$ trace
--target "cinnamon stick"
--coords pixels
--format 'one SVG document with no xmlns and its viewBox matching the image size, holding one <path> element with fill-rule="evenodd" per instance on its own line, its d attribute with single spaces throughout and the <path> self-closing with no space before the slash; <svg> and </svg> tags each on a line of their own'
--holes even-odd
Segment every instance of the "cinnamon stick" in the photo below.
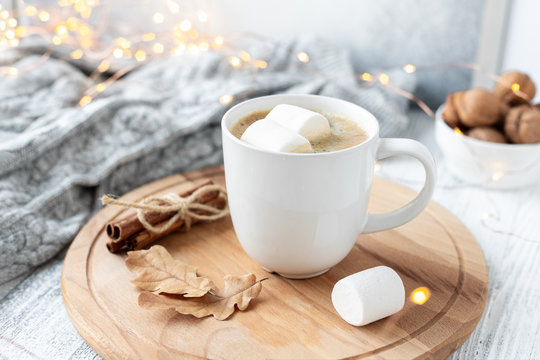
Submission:
<svg viewBox="0 0 540 360">
<path fill-rule="evenodd" d="M 181 219 L 165 231 L 161 233 L 155 233 L 144 229 L 134 234 L 126 239 L 111 241 L 106 244 L 110 252 L 115 253 L 134 250 L 139 250 L 167 235 L 175 231 L 180 230 L 185 226 L 185 222 Z M 226 205 L 226 199 L 222 196 L 217 196 L 211 199 L 201 203 L 212 206 L 218 209 L 224 209 Z M 197 210 L 197 214 L 206 215 L 209 213 L 201 210 Z M 195 224 L 199 222 L 199 220 L 194 218 L 191 224 Z M 165 219 L 162 223 L 164 223 L 169 219 Z"/>
<path fill-rule="evenodd" d="M 132 213 L 118 220 L 111 222 L 106 225 L 106 231 L 108 236 L 114 241 L 121 241 L 128 238 L 139 231 L 143 230 L 143 226 L 139 220 L 136 213 Z M 169 219 L 176 213 L 172 212 L 167 212 L 165 213 L 152 211 L 145 213 L 145 217 L 148 222 L 153 225 L 160 223 Z M 202 186 L 213 184 L 212 179 L 205 179 L 201 182 L 196 184 L 178 194 L 182 197 L 186 197 L 190 195 Z M 216 192 L 210 192 L 202 195 L 197 201 L 203 203 L 217 197 L 218 193 Z"/>
</svg>

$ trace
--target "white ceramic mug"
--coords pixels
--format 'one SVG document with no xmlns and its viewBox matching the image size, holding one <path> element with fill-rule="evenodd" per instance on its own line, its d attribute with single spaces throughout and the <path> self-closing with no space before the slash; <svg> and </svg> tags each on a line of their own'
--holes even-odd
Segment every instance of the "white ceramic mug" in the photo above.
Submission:
<svg viewBox="0 0 540 360">
<path fill-rule="evenodd" d="M 226 183 L 232 220 L 238 238 L 246 253 L 266 269 L 289 278 L 308 278 L 322 274 L 341 261 L 351 250 L 359 234 L 380 231 L 400 226 L 416 217 L 430 201 L 436 181 L 435 164 L 432 156 L 426 147 L 417 141 L 406 139 L 379 139 L 379 124 L 371 113 L 359 106 L 339 99 L 314 95 L 276 95 L 256 98 L 240 103 L 229 110 L 222 119 L 223 147 Z M 278 153 L 259 149 L 240 140 L 231 134 L 230 129 L 240 119 L 256 111 L 269 110 L 279 104 L 290 104 L 340 115 L 354 121 L 368 133 L 368 139 L 362 143 L 343 150 L 326 153 Z M 395 155 L 409 155 L 419 160 L 424 166 L 426 173 L 425 185 L 416 198 L 401 208 L 384 214 L 367 214 L 367 207 L 376 160 Z"/>
</svg>

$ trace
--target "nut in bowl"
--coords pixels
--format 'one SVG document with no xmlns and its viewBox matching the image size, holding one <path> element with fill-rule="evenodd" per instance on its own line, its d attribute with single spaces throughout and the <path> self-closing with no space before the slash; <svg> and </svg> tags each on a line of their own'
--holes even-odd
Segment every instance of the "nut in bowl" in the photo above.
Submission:
<svg viewBox="0 0 540 360">
<path fill-rule="evenodd" d="M 524 144 L 501 143 L 497 141 L 503 135 L 499 132 L 477 127 L 472 129 L 467 132 L 470 136 L 465 135 L 458 127 L 452 128 L 444 121 L 442 114 L 446 105 L 441 105 L 436 114 L 435 137 L 445 157 L 445 161 L 452 174 L 463 180 L 474 184 L 483 185 L 493 189 L 514 189 L 532 185 L 540 182 L 540 143 Z M 475 131 L 482 134 L 472 138 L 471 131 Z M 481 136 L 487 140 L 480 140 Z"/>
</svg>

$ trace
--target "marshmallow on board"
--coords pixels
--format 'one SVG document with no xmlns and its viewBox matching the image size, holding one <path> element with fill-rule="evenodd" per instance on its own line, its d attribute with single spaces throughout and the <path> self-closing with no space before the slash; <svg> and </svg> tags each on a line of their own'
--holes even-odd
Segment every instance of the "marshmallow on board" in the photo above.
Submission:
<svg viewBox="0 0 540 360">
<path fill-rule="evenodd" d="M 301 107 L 287 104 L 281 104 L 276 106 L 267 114 L 266 119 L 273 121 L 305 137 L 310 141 L 316 140 L 329 135 L 331 132 L 328 120 L 324 116 L 319 113 L 311 111 Z"/>
<path fill-rule="evenodd" d="M 264 119 L 256 121 L 247 128 L 241 137 L 242 140 L 250 144 L 265 150 L 280 152 L 307 153 L 313 151 L 310 142 L 304 137 L 284 127 L 273 121 L 267 119 Z"/>
<path fill-rule="evenodd" d="M 339 280 L 334 286 L 331 297 L 334 308 L 343 319 L 352 325 L 359 326 L 363 326 L 393 314 L 399 311 L 403 308 L 405 301 L 405 291 L 403 283 L 398 274 L 392 269 L 386 266 L 379 266 L 356 273 Z"/>
</svg>

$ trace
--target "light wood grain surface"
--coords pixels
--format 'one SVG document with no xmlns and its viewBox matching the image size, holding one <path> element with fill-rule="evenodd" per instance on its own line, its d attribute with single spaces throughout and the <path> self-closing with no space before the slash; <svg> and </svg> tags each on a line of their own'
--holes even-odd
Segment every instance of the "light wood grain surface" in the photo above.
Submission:
<svg viewBox="0 0 540 360">
<path fill-rule="evenodd" d="M 492 191 L 488 193 L 477 187 L 470 187 L 458 181 L 448 173 L 434 140 L 431 120 L 422 114 L 413 111 L 408 137 L 420 139 L 435 153 L 439 167 L 439 184 L 433 199 L 457 216 L 469 229 L 478 241 L 484 253 L 488 265 L 490 282 L 489 296 L 484 315 L 468 340 L 452 355 L 450 359 L 540 359 L 540 265 L 540 183 L 535 187 L 514 191 Z M 30 274 L 0 288 L 0 359 L 96 359 L 100 358 L 77 333 L 66 312 L 61 295 L 60 279 L 64 253 Z M 391 159 L 381 162 L 382 167 L 377 175 L 405 185 L 413 189 L 418 189 L 424 176 L 420 166 L 406 159 Z M 482 213 L 494 209 L 500 210 L 500 222 L 489 222 L 493 227 L 525 237 L 528 241 L 511 235 L 496 233 L 482 225 L 480 217 Z"/>
<path fill-rule="evenodd" d="M 358 237 L 356 245 L 348 256 L 324 275 L 305 280 L 291 280 L 267 273 L 245 254 L 237 240 L 229 217 L 215 222 L 194 226 L 188 233 L 174 233 L 159 242 L 176 258 L 198 267 L 199 272 L 217 280 L 216 285 L 222 286 L 220 279 L 228 273 L 239 275 L 252 272 L 259 278 L 268 277 L 263 291 L 246 312 L 236 314 L 226 321 L 220 322 L 212 318 L 199 319 L 169 311 L 149 311 L 138 307 L 136 299 L 140 291 L 128 281 L 134 277 L 124 266 L 125 256 L 109 254 L 105 245 L 108 240 L 105 229 L 107 223 L 126 214 L 125 210 L 109 206 L 90 220 L 75 239 L 66 256 L 62 277 L 62 291 L 67 310 L 80 334 L 99 354 L 108 359 L 170 358 L 277 359 L 373 357 L 388 358 L 428 358 L 448 356 L 466 339 L 480 318 L 487 299 L 488 282 L 486 265 L 480 248 L 468 231 L 455 217 L 433 202 L 421 215 L 410 223 L 397 229 Z M 408 296 L 403 310 L 392 316 L 364 327 L 353 327 L 342 320 L 332 307 L 330 296 L 334 284 L 343 277 L 379 265 L 387 265 L 396 270 L 404 282 L 407 296 L 420 286 L 431 290 L 431 298 L 422 306 L 413 303 Z M 163 179 L 135 190 L 125 196 L 125 201 L 139 201 L 145 197 L 171 192 L 177 193 L 206 177 L 225 186 L 222 166 Z M 383 212 L 399 207 L 414 197 L 414 192 L 377 177 L 374 182 L 369 209 L 373 212 Z"/>
</svg>

